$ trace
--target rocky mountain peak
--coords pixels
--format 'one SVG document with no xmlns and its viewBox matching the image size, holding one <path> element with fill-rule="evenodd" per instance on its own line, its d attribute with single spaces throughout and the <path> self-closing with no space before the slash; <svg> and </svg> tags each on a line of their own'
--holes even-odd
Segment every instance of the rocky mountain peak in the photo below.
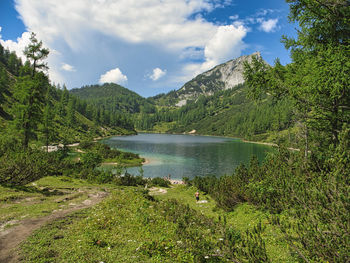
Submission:
<svg viewBox="0 0 350 263">
<path fill-rule="evenodd" d="M 188 100 L 193 100 L 197 98 L 201 95 L 207 95 L 205 96 L 213 95 L 216 91 L 230 89 L 236 86 L 236 85 L 244 83 L 243 73 L 244 69 L 244 63 L 246 62 L 250 63 L 253 56 L 261 57 L 260 51 L 255 53 L 237 58 L 216 66 L 214 68 L 207 71 L 197 76 L 193 79 L 185 84 L 182 88 L 177 91 L 176 93 L 178 100 L 175 106 L 180 106 L 185 105 Z"/>
</svg>

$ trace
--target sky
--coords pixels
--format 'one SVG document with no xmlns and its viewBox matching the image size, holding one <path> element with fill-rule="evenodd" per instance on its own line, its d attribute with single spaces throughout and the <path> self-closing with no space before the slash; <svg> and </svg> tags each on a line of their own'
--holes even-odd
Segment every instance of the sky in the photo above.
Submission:
<svg viewBox="0 0 350 263">
<path fill-rule="evenodd" d="M 177 89 L 197 75 L 206 71 L 217 65 L 238 57 L 260 51 L 263 58 L 271 65 L 277 57 L 285 64 L 290 62 L 289 53 L 281 42 L 282 35 L 295 36 L 295 25 L 288 23 L 289 6 L 282 0 L 109 0 L 0 0 L 0 43 L 5 47 L 15 52 L 25 60 L 23 53 L 24 48 L 29 42 L 30 32 L 35 32 L 37 36 L 50 51 L 48 59 L 49 75 L 52 83 L 66 85 L 68 89 L 77 88 L 82 86 L 107 82 L 117 83 L 145 97 L 151 96 Z"/>
</svg>

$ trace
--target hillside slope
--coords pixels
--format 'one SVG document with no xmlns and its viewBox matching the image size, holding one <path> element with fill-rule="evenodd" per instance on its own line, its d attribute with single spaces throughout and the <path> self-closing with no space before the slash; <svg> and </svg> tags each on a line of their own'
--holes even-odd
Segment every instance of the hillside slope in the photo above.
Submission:
<svg viewBox="0 0 350 263">
<path fill-rule="evenodd" d="M 70 93 L 76 96 L 80 99 L 85 101 L 96 107 L 104 106 L 104 108 L 114 113 L 137 113 L 141 111 L 143 107 L 153 107 L 147 101 L 147 100 L 136 93 L 128 89 L 117 84 L 111 83 L 106 83 L 102 85 L 96 85 L 84 86 L 78 89 L 74 89 L 70 90 Z"/>
</svg>

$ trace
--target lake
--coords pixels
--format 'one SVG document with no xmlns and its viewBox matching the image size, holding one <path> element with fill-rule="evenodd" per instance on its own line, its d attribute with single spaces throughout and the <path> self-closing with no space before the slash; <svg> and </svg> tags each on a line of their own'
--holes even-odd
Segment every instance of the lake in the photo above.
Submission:
<svg viewBox="0 0 350 263">
<path fill-rule="evenodd" d="M 248 164 L 250 159 L 253 155 L 257 156 L 260 162 L 265 158 L 267 152 L 272 151 L 272 147 L 258 144 L 244 142 L 238 139 L 219 137 L 186 135 L 152 134 L 143 133 L 133 136 L 120 136 L 109 138 L 102 141 L 113 148 L 138 154 L 149 162 L 143 166 L 144 174 L 145 177 L 163 177 L 170 174 L 172 179 L 181 179 L 185 177 L 193 178 L 195 176 L 215 175 L 220 176 L 226 174 L 232 174 L 237 166 L 241 163 Z M 128 172 L 135 175 L 139 174 L 140 168 L 135 167 L 126 169 Z"/>
</svg>

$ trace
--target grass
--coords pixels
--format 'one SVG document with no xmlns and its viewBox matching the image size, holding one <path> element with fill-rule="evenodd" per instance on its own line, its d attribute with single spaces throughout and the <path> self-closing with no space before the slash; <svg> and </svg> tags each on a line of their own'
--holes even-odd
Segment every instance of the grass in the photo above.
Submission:
<svg viewBox="0 0 350 263">
<path fill-rule="evenodd" d="M 164 200 L 167 199 L 176 199 L 205 215 L 219 221 L 219 218 L 222 222 L 225 219 L 228 225 L 230 225 L 241 233 L 251 230 L 260 222 L 262 223 L 264 231 L 262 235 L 265 242 L 268 255 L 272 262 L 299 262 L 291 254 L 288 243 L 284 240 L 283 235 L 278 228 L 270 224 L 268 218 L 271 216 L 266 212 L 259 210 L 254 206 L 247 203 L 237 205 L 233 212 L 226 212 L 217 208 L 214 200 L 208 195 L 200 194 L 200 200 L 206 200 L 207 203 L 196 202 L 194 194 L 198 190 L 193 187 L 188 187 L 184 185 L 176 185 L 169 189 L 167 189 L 167 194 L 157 195 L 157 198 Z"/>
<path fill-rule="evenodd" d="M 108 163 L 118 163 L 116 164 L 120 165 L 127 167 L 130 167 L 141 166 L 142 164 L 145 160 L 143 158 L 139 158 L 127 159 L 126 158 L 122 159 L 118 158 L 113 158 L 115 159 L 104 159 L 102 165 L 103 163 L 107 163 L 108 166 Z"/>
<path fill-rule="evenodd" d="M 209 196 L 201 193 L 200 199 L 208 202 L 196 202 L 194 194 L 198 189 L 181 185 L 165 189 L 168 193 L 155 196 L 156 201 L 146 194 L 143 188 L 91 184 L 85 181 L 66 177 L 46 177 L 22 188 L 10 188 L 0 187 L 0 209 L 1 221 L 11 221 L 17 224 L 16 220 L 48 215 L 54 210 L 67 206 L 72 202 L 80 202 L 87 197 L 85 192 L 79 193 L 81 189 L 96 191 L 107 190 L 111 193 L 108 198 L 92 208 L 85 209 L 53 222 L 38 230 L 22 244 L 21 255 L 23 262 L 226 262 L 226 260 L 217 257 L 215 251 L 229 252 L 225 238 L 225 227 L 231 226 L 243 236 L 246 230 L 252 230 L 258 223 L 262 221 L 263 231 L 262 236 L 266 244 L 267 253 L 271 262 L 297 262 L 290 254 L 287 245 L 280 232 L 268 223 L 268 214 L 248 204 L 238 205 L 233 212 L 228 213 L 216 208 L 215 201 Z M 65 197 L 72 197 L 68 201 Z"/>
<path fill-rule="evenodd" d="M 160 203 L 149 200 L 140 189 L 129 187 L 121 187 L 112 191 L 110 197 L 95 207 L 81 211 L 62 220 L 55 222 L 40 229 L 22 245 L 22 260 L 26 262 L 128 262 L 199 262 L 195 258 L 199 259 L 198 254 L 203 253 L 208 249 L 204 248 L 213 244 L 213 235 L 207 235 L 210 226 L 210 221 L 197 222 L 200 217 L 190 216 L 189 226 L 192 220 L 197 220 L 195 229 L 185 226 L 179 226 L 179 222 L 175 222 L 185 213 L 179 213 L 175 216 L 173 205 Z M 202 238 L 195 244 L 191 244 L 193 235 Z M 186 235 L 187 231 L 191 231 L 190 235 Z M 203 248 L 198 245 L 203 243 Z"/>
<path fill-rule="evenodd" d="M 0 186 L 0 225 L 11 220 L 20 220 L 26 218 L 35 218 L 48 215 L 55 210 L 67 208 L 72 203 L 79 203 L 88 198 L 88 193 L 110 187 L 107 185 L 104 186 L 91 184 L 83 180 L 80 180 L 67 177 L 45 177 L 33 183 L 20 187 L 8 187 Z M 87 190 L 78 192 L 77 189 L 84 189 Z"/>
</svg>

